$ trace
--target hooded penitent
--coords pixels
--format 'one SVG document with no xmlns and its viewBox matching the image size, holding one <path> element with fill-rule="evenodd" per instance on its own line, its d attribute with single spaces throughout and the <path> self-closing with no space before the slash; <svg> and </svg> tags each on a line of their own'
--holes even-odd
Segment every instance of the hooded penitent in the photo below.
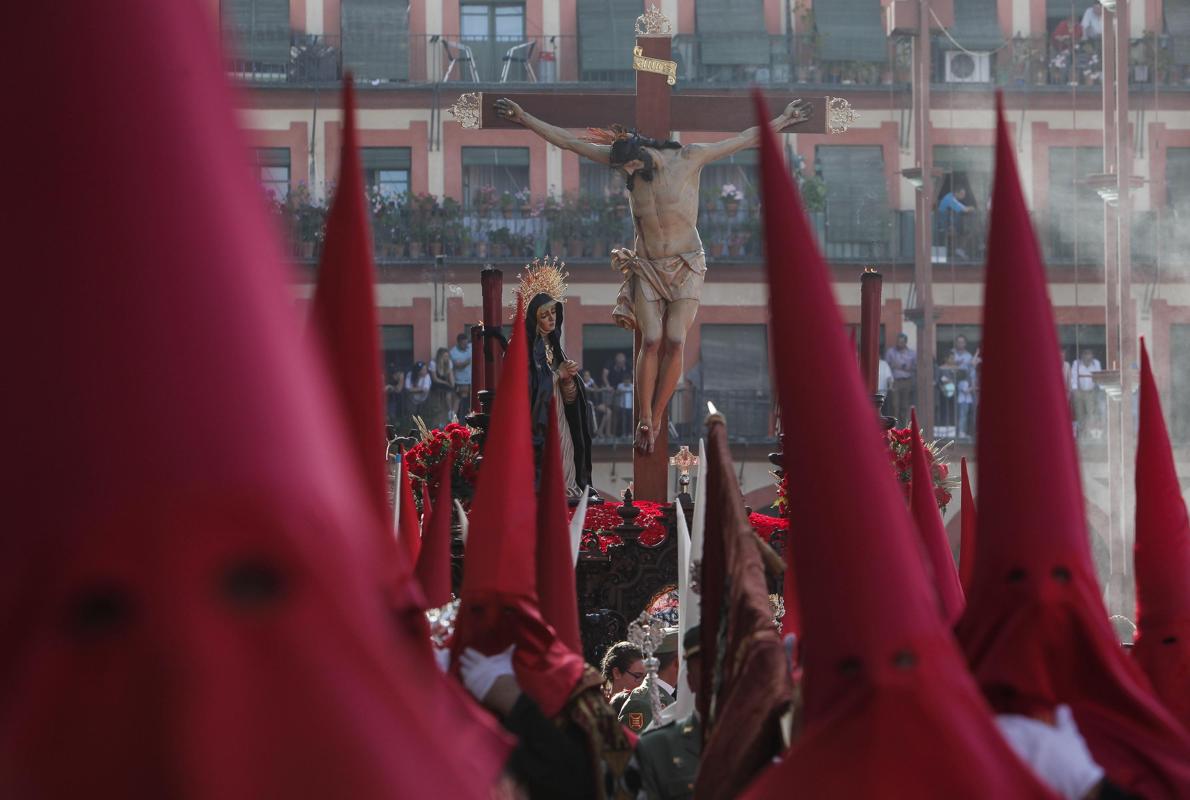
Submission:
<svg viewBox="0 0 1190 800">
<path fill-rule="evenodd" d="M 927 461 L 915 410 L 911 414 L 911 427 L 912 435 L 911 450 L 912 468 L 911 509 L 927 560 L 928 569 L 932 576 L 943 618 L 948 626 L 953 626 L 961 615 L 964 603 L 963 593 L 937 505 L 930 465 Z"/>
<path fill-rule="evenodd" d="M 448 455 L 439 468 L 437 478 L 439 482 L 436 509 L 431 511 L 425 527 L 425 533 L 416 566 L 415 576 L 425 598 L 427 608 L 438 608 L 451 601 L 451 524 L 454 508 L 451 498 L 452 457 Z"/>
<path fill-rule="evenodd" d="M 1186 730 L 1190 732 L 1190 526 L 1147 350 L 1141 343 L 1140 405 L 1136 476 L 1136 535 L 1134 557 L 1136 576 L 1138 633 L 1132 656 L 1149 678 L 1158 696 Z"/>
<path fill-rule="evenodd" d="M 960 542 L 959 569 L 960 582 L 965 595 L 970 589 L 972 577 L 974 573 L 976 529 L 976 510 L 965 456 L 961 460 Z"/>
<path fill-rule="evenodd" d="M 456 655 L 469 646 L 491 656 L 515 644 L 514 667 L 521 687 L 550 718 L 557 715 L 578 685 L 586 667 L 581 655 L 568 649 L 540 615 L 536 582 L 537 498 L 534 491 L 534 464 L 528 417 L 528 351 L 525 336 L 515 335 L 509 345 L 485 443 L 484 458 L 473 499 L 457 627 L 451 650 Z M 524 306 L 518 302 L 514 331 L 524 331 Z"/>
<path fill-rule="evenodd" d="M 1146 680 L 1115 639 L 1092 564 L 1077 460 L 1059 362 L 1053 355 L 1059 351 L 1044 269 L 1020 186 L 1010 137 L 1001 112 L 997 124 L 997 162 L 989 237 L 978 448 L 980 472 L 978 532 L 974 577 L 957 633 L 980 687 L 998 712 L 1045 717 L 1059 704 L 1068 704 L 1094 758 L 1115 785 L 1149 798 L 1186 797 L 1190 792 L 1190 740 L 1152 694 Z"/>
<path fill-rule="evenodd" d="M 398 490 L 400 494 L 399 518 L 397 536 L 398 547 L 402 550 L 405 561 L 411 567 L 417 563 L 421 547 L 421 529 L 418 512 L 415 504 L 408 465 L 402 461 L 399 470 Z"/>
<path fill-rule="evenodd" d="M 7 53 L 17 63 L 40 63 L 39 78 L 16 83 L 9 101 L 23 112 L 13 145 L 22 153 L 8 174 L 23 194 L 17 227 L 36 248 L 8 278 L 5 322 L 28 335 L 5 363 L 8 378 L 27 388 L 0 399 L 6 418 L 22 420 L 7 440 L 21 467 L 6 479 L 8 521 L 0 538 L 0 797 L 13 798 L 489 797 L 509 743 L 435 667 L 427 642 L 392 621 L 382 600 L 376 500 L 367 493 L 325 364 L 302 333 L 288 276 L 236 123 L 207 3 L 114 1 L 70 6 L 30 3 L 15 11 L 21 29 L 54 31 L 54 37 L 17 40 Z M 84 90 L 46 94 L 46 86 L 66 86 L 100 73 Z M 467 752 L 467 770 L 458 769 L 457 752 Z"/>
<path fill-rule="evenodd" d="M 553 398 L 564 400 L 556 370 L 567 359 L 561 345 L 561 334 L 563 330 L 565 280 L 567 276 L 556 261 L 549 259 L 528 264 L 521 274 L 517 295 L 526 304 L 524 324 L 514 327 L 514 335 L 524 330 L 529 342 L 529 406 L 533 446 L 539 459 L 547 439 L 550 417 L 558 415 Z M 560 459 L 563 464 L 567 490 L 573 495 L 591 485 L 593 412 L 581 380 L 573 379 L 573 399 L 559 404 L 566 424 L 559 426 L 564 438 Z M 556 315 L 554 330 L 545 335 L 540 334 L 537 313 L 546 306 L 553 306 Z"/>
<path fill-rule="evenodd" d="M 722 538 L 724 589 L 720 605 L 702 610 L 701 626 L 713 628 L 720 653 L 712 652 L 703 661 L 705 672 L 713 672 L 713 713 L 702 718 L 705 739 L 694 796 L 699 800 L 731 799 L 783 749 L 780 721 L 792 698 L 792 682 L 781 638 L 773 622 L 773 609 L 768 597 L 767 578 L 754 531 L 749 522 L 728 443 L 728 431 L 721 416 L 708 421 L 707 443 L 710 459 L 705 468 L 708 496 L 707 525 L 710 538 Z"/>
<path fill-rule="evenodd" d="M 343 142 L 337 189 L 327 219 L 327 228 L 309 320 L 326 354 L 326 362 L 344 412 L 352 453 L 357 461 L 368 495 L 375 505 L 379 520 L 388 516 L 384 450 L 385 443 L 382 377 L 377 367 L 380 362 L 373 284 L 375 279 L 369 219 L 356 133 L 354 92 L 348 76 L 343 92 Z"/>
<path fill-rule="evenodd" d="M 901 493 L 889 471 L 884 438 L 849 351 L 825 266 L 758 97 L 757 108 L 762 134 L 762 178 L 774 361 L 782 419 L 809 421 L 799 431 L 799 458 L 786 457 L 784 466 L 797 498 L 797 526 L 790 532 L 795 563 L 814 566 L 798 571 L 796 585 L 800 602 L 804 671 L 804 729 L 783 761 L 767 770 L 742 796 L 752 798 L 782 798 L 797 795 L 840 798 L 903 797 L 1021 798 L 1051 796 L 1004 742 L 943 621 L 920 552 L 920 544 Z M 805 391 L 805 375 L 815 375 L 814 391 Z M 815 347 L 786 347 L 782 343 L 812 341 Z"/>
</svg>

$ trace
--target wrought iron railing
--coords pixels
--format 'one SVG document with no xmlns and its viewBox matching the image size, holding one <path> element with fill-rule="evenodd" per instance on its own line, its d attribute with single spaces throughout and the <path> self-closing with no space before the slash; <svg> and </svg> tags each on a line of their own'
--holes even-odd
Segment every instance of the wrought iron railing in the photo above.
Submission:
<svg viewBox="0 0 1190 800">
<path fill-rule="evenodd" d="M 360 83 L 371 85 L 425 84 L 429 83 L 528 84 L 586 83 L 630 86 L 635 79 L 628 52 L 621 67 L 608 69 L 604 58 L 596 66 L 584 57 L 582 37 L 572 35 L 505 37 L 469 37 L 370 31 L 358 35 L 314 35 L 275 26 L 228 31 L 227 64 L 228 72 L 236 79 L 259 85 L 282 84 L 313 85 L 338 82 L 349 69 Z M 834 60 L 823 58 L 822 34 L 721 34 L 707 33 L 674 36 L 673 55 L 682 84 L 709 85 L 723 84 L 832 85 L 875 87 L 907 84 L 912 76 L 909 49 L 897 41 L 872 60 Z M 1099 40 L 1072 41 L 1056 36 L 1018 36 L 1006 41 L 999 49 L 974 56 L 981 64 L 965 71 L 948 68 L 947 41 L 939 39 L 931 75 L 937 84 L 969 89 L 991 84 L 1025 89 L 1099 85 L 1102 69 Z M 1190 41 L 1190 38 L 1148 33 L 1131 41 L 1129 79 L 1133 85 L 1190 89 Z"/>
</svg>

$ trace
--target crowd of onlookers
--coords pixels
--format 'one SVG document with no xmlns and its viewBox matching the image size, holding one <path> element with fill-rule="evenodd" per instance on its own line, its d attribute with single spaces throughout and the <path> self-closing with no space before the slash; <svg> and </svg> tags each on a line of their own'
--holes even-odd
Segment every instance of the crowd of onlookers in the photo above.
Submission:
<svg viewBox="0 0 1190 800">
<path fill-rule="evenodd" d="M 981 357 L 979 348 L 971 348 L 966 337 L 961 334 L 955 337 L 953 347 L 940 360 L 934 371 L 935 401 L 935 437 L 973 440 L 976 431 L 975 420 L 978 403 Z M 1075 360 L 1068 360 L 1066 348 L 1061 348 L 1062 378 L 1070 403 L 1075 435 L 1082 439 L 1098 439 L 1103 426 L 1105 399 L 1097 375 L 1103 368 L 1092 348 L 1082 348 Z M 884 413 L 895 418 L 900 427 L 908 424 L 910 410 L 916 402 L 917 354 L 908 344 L 908 336 L 899 334 L 894 345 L 887 349 L 881 369 L 880 389 L 886 393 Z"/>
<path fill-rule="evenodd" d="M 587 396 L 593 407 L 596 425 L 593 438 L 604 439 L 631 436 L 633 427 L 633 371 L 625 353 L 619 352 L 602 368 L 598 381 L 588 368 L 580 373 Z"/>
<path fill-rule="evenodd" d="M 413 417 L 419 417 L 431 429 L 445 426 L 454 418 L 464 418 L 470 411 L 472 352 L 469 336 L 461 332 L 457 337 L 455 346 L 451 348 L 439 348 L 432 363 L 418 361 L 405 368 L 390 363 L 385 378 L 386 415 L 388 423 L 401 432 L 413 427 Z"/>
</svg>

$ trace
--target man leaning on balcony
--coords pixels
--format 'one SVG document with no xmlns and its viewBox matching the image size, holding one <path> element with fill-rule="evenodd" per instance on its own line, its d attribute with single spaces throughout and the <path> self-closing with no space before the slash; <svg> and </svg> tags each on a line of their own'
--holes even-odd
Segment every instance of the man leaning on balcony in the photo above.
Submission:
<svg viewBox="0 0 1190 800">
<path fill-rule="evenodd" d="M 895 346 L 886 350 L 885 359 L 892 372 L 892 388 L 890 394 L 891 412 L 901 425 L 907 424 L 913 399 L 913 392 L 915 384 L 916 354 L 914 350 L 908 347 L 908 336 L 902 332 L 897 337 Z"/>
</svg>

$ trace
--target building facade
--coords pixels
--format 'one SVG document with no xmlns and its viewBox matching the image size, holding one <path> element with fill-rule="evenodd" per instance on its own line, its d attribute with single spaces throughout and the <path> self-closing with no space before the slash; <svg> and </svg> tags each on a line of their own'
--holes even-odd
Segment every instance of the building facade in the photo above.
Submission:
<svg viewBox="0 0 1190 800">
<path fill-rule="evenodd" d="M 1131 282 L 1119 313 L 1149 342 L 1176 440 L 1190 445 L 1190 238 L 1181 222 L 1190 211 L 1190 1 L 1118 0 L 1128 24 L 1127 108 L 1104 111 L 1103 13 L 1089 0 L 933 0 L 927 142 L 935 167 L 933 222 L 925 235 L 916 221 L 916 183 L 903 175 L 921 162 L 921 138 L 913 128 L 914 38 L 888 35 L 889 0 L 662 0 L 659 8 L 673 24 L 679 91 L 731 94 L 759 83 L 772 93 L 845 96 L 861 116 L 844 136 L 785 133 L 786 152 L 831 268 L 844 322 L 859 323 L 859 273 L 870 265 L 883 272 L 882 347 L 904 332 L 915 349 L 922 334 L 917 237 L 927 235 L 936 323 L 932 377 L 935 433 L 969 453 L 978 403 L 977 372 L 946 361 L 960 336 L 974 353 L 980 342 L 984 241 L 993 164 L 994 88 L 1002 88 L 1024 186 L 1046 257 L 1065 362 L 1087 351 L 1103 370 L 1129 365 L 1109 364 L 1112 242 L 1095 176 L 1105 171 L 1105 120 L 1127 120 L 1129 146 L 1121 154 L 1136 177 L 1127 220 Z M 631 242 L 621 178 L 520 130 L 465 130 L 448 111 L 461 92 L 632 92 L 631 50 L 639 0 L 209 0 L 227 48 L 228 73 L 241 85 L 242 118 L 262 185 L 271 197 L 298 271 L 298 297 L 308 297 L 319 244 L 321 213 L 335 182 L 341 123 L 337 86 L 349 71 L 357 82 L 363 163 L 372 192 L 385 368 L 389 372 L 429 361 L 480 317 L 479 269 L 490 263 L 504 270 L 507 293 L 526 260 L 548 254 L 562 256 L 570 273 L 565 347 L 600 386 L 622 352 L 631 359 L 632 338 L 609 318 L 619 278 L 609 269 L 608 248 Z M 692 443 L 707 399 L 727 413 L 748 498 L 759 508 L 774 496 L 766 453 L 774 447 L 756 151 L 744 151 L 703 171 L 700 228 L 710 264 L 700 314 L 688 340 L 684 381 L 671 413 L 680 443 Z M 618 384 L 600 391 L 599 489 L 616 493 L 631 476 L 631 453 L 623 420 L 630 395 Z M 1098 388 L 1079 423 L 1092 525 L 1102 527 L 1109 502 L 1094 415 L 1107 403 Z M 684 143 L 714 141 L 754 124 L 751 119 L 724 119 L 721 131 L 673 132 Z"/>
</svg>

